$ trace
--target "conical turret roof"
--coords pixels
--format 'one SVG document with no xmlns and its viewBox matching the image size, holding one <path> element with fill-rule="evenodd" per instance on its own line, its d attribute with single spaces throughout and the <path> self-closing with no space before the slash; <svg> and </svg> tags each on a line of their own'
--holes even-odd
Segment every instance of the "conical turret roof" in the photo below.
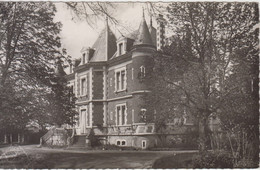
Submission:
<svg viewBox="0 0 260 170">
<path fill-rule="evenodd" d="M 145 19 L 144 14 L 143 17 L 139 27 L 138 33 L 138 37 L 134 44 L 135 45 L 153 45 L 152 39 L 150 33 L 146 22 Z"/>
</svg>

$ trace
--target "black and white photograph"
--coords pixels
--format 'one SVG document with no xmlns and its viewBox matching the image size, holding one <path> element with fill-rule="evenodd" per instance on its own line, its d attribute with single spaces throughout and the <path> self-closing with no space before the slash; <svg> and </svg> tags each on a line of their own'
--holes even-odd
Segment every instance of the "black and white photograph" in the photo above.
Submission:
<svg viewBox="0 0 260 170">
<path fill-rule="evenodd" d="M 0 169 L 206 169 L 238 169 L 259 168 L 259 46 L 259 3 L 255 1 L 229 1 L 225 2 L 215 1 L 120 1 L 0 1 Z"/>
</svg>

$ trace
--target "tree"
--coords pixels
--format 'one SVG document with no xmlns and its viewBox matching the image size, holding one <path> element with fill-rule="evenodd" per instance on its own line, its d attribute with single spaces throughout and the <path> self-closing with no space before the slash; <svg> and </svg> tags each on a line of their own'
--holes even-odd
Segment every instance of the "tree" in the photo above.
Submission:
<svg viewBox="0 0 260 170">
<path fill-rule="evenodd" d="M 72 10 L 77 17 L 77 18 L 81 19 L 85 19 L 90 26 L 91 26 L 94 24 L 93 20 L 100 19 L 100 18 L 105 16 L 110 19 L 113 23 L 118 24 L 118 20 L 112 15 L 112 11 L 116 8 L 116 4 L 115 3 L 107 2 L 65 2 L 68 8 Z"/>
<path fill-rule="evenodd" d="M 221 120 L 222 127 L 226 132 L 228 138 L 229 144 L 229 148 L 234 158 L 234 163 L 238 163 L 237 162 L 242 159 L 253 160 L 258 163 L 259 139 L 259 102 L 258 71 L 258 58 L 257 53 L 258 49 L 250 49 L 253 47 L 245 47 L 245 48 L 237 50 L 235 54 L 235 64 L 232 69 L 233 74 L 226 80 L 224 89 L 229 88 L 236 88 L 237 90 L 230 95 L 227 100 L 223 101 L 223 106 L 218 114 Z"/>
<path fill-rule="evenodd" d="M 119 20 L 118 16 L 115 16 L 114 10 L 115 11 L 121 8 L 122 5 L 127 4 L 125 3 L 105 2 L 90 2 L 84 1 L 86 2 L 65 2 L 67 8 L 71 10 L 72 12 L 72 20 L 78 19 L 81 20 L 85 20 L 88 24 L 89 26 L 94 27 L 98 19 L 99 20 L 103 20 L 106 18 L 110 22 L 116 26 L 115 28 L 120 34 L 124 34 L 120 31 L 122 31 L 122 29 L 129 33 L 130 33 L 135 30 L 132 30 Z M 143 8 L 144 9 L 152 16 L 159 12 L 159 7 L 162 5 L 159 3 L 144 2 L 140 4 L 142 4 Z M 129 6 L 137 4 L 136 2 L 126 2 Z"/>
<path fill-rule="evenodd" d="M 60 39 L 58 35 L 61 28 L 61 24 L 53 21 L 56 10 L 54 4 L 50 2 L 2 2 L 0 5 L 0 17 L 1 21 L 0 28 L 0 116 L 1 128 L 8 129 L 10 130 L 10 127 L 22 129 L 31 121 L 38 121 L 42 119 L 47 120 L 46 115 L 50 116 L 46 112 L 52 103 L 47 96 L 53 92 L 51 80 L 53 79 L 54 75 L 55 58 L 62 56 L 63 57 L 60 51 Z M 64 113 L 60 112 L 61 116 Z M 49 119 L 52 120 L 59 120 L 57 119 Z"/>
<path fill-rule="evenodd" d="M 233 84 L 233 86 L 224 86 L 232 75 L 236 57 L 235 53 L 240 49 L 249 47 L 252 49 L 257 49 L 257 40 L 255 31 L 250 31 L 258 22 L 258 11 L 256 3 L 203 3 L 195 2 L 193 3 L 181 2 L 179 3 L 172 3 L 167 6 L 168 16 L 168 23 L 175 35 L 172 39 L 172 44 L 164 49 L 163 53 L 159 53 L 154 56 L 155 65 L 153 76 L 148 80 L 153 82 L 152 90 L 158 92 L 155 97 L 148 97 L 148 106 L 154 106 L 150 109 L 160 110 L 160 114 L 156 114 L 156 121 L 161 120 L 165 123 L 165 117 L 171 115 L 176 116 L 178 108 L 184 108 L 194 118 L 198 120 L 199 132 L 199 147 L 200 151 L 207 150 L 207 144 L 209 140 L 208 118 L 219 110 L 224 110 L 225 105 L 225 101 L 228 101 L 230 96 L 234 96 L 234 94 L 241 84 Z M 255 58 L 258 54 L 258 50 L 253 51 L 249 51 L 242 56 Z M 155 113 L 152 111 L 146 113 Z M 155 101 L 150 99 L 158 99 Z"/>
<path fill-rule="evenodd" d="M 50 119 L 48 123 L 53 124 L 60 126 L 64 124 L 73 125 L 75 122 L 74 118 L 77 113 L 75 109 L 75 103 L 76 99 L 71 88 L 67 86 L 67 81 L 64 76 L 66 74 L 63 70 L 62 64 L 62 60 L 58 59 L 57 61 L 56 72 L 55 76 L 51 79 L 52 82 L 51 91 L 52 92 L 47 95 L 47 101 L 51 102 L 49 103 L 50 107 L 47 108 L 47 112 L 51 115 L 51 121 Z"/>
</svg>

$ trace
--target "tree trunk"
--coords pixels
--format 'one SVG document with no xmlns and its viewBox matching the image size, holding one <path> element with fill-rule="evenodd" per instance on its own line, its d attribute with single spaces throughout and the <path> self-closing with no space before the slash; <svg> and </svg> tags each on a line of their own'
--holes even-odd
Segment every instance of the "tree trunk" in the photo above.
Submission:
<svg viewBox="0 0 260 170">
<path fill-rule="evenodd" d="M 199 151 L 202 152 L 207 150 L 208 134 L 207 126 L 208 126 L 207 122 L 207 118 L 203 117 L 199 119 L 199 142 L 198 140 L 199 147 Z"/>
</svg>

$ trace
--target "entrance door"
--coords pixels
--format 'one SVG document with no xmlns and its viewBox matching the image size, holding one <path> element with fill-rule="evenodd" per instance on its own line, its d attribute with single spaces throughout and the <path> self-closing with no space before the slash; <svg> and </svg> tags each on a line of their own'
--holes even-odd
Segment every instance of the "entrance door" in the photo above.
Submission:
<svg viewBox="0 0 260 170">
<path fill-rule="evenodd" d="M 81 134 L 87 133 L 86 132 L 86 110 L 84 109 L 85 110 L 81 110 L 80 124 Z"/>
</svg>

